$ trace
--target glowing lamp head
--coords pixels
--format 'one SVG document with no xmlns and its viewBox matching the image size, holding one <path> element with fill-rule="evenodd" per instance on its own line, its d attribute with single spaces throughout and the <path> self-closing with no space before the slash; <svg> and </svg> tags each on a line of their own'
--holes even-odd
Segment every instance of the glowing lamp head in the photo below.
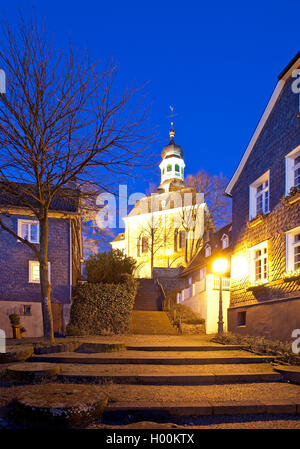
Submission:
<svg viewBox="0 0 300 449">
<path fill-rule="evenodd" d="M 214 273 L 221 275 L 227 272 L 228 270 L 228 260 L 225 258 L 218 258 L 220 259 L 216 259 L 213 263 L 213 269 Z"/>
<path fill-rule="evenodd" d="M 172 254 L 172 250 L 170 249 L 166 249 L 165 254 L 167 255 L 165 256 L 170 256 Z"/>
</svg>

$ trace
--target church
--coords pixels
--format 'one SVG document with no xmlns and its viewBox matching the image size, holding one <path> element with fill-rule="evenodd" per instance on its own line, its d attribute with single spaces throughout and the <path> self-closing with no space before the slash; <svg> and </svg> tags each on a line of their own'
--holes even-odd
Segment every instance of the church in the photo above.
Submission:
<svg viewBox="0 0 300 449">
<path fill-rule="evenodd" d="M 151 278 L 154 267 L 174 268 L 185 267 L 199 250 L 202 245 L 204 231 L 209 215 L 208 207 L 204 201 L 204 195 L 193 188 L 187 187 L 184 181 L 184 173 L 185 165 L 182 147 L 174 142 L 175 133 L 172 121 L 169 133 L 170 141 L 163 149 L 161 153 L 162 160 L 159 166 L 161 174 L 161 182 L 155 193 L 144 197 L 137 202 L 129 214 L 124 218 L 125 226 L 125 232 L 119 234 L 111 243 L 112 249 L 119 249 L 137 261 L 135 276 L 139 278 Z"/>
</svg>

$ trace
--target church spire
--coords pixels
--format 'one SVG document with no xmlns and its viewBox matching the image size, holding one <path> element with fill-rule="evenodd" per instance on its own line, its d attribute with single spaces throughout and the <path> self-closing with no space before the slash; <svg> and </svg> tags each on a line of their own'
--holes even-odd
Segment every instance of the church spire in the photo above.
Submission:
<svg viewBox="0 0 300 449">
<path fill-rule="evenodd" d="M 181 146 L 176 144 L 174 140 L 175 134 L 173 121 L 171 121 L 171 128 L 169 132 L 170 141 L 168 145 L 164 147 L 161 154 L 162 158 L 162 161 L 159 166 L 161 171 L 161 184 L 159 188 L 169 191 L 171 187 L 176 189 L 184 187 L 184 170 L 185 164 L 183 158 L 183 152 Z M 171 118 L 175 117 L 173 112 L 174 108 L 170 106 L 171 112 Z"/>
</svg>

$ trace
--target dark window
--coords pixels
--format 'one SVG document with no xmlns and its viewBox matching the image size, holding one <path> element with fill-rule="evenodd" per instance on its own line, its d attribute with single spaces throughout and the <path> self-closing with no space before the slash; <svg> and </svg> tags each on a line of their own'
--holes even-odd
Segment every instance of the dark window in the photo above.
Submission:
<svg viewBox="0 0 300 449">
<path fill-rule="evenodd" d="M 143 237 L 142 240 L 142 253 L 144 253 L 148 252 L 148 239 L 147 237 Z"/>
<path fill-rule="evenodd" d="M 179 248 L 181 249 L 185 247 L 185 242 L 186 234 L 184 230 L 181 230 L 179 233 Z"/>
<path fill-rule="evenodd" d="M 31 314 L 31 305 L 23 305 L 23 315 L 26 316 L 30 316 Z"/>
<path fill-rule="evenodd" d="M 241 311 L 243 312 L 237 312 L 237 325 L 240 326 L 245 326 L 246 324 L 246 311 Z"/>
<path fill-rule="evenodd" d="M 178 164 L 175 164 L 175 172 L 179 172 L 178 173 L 180 172 L 180 168 Z"/>
</svg>

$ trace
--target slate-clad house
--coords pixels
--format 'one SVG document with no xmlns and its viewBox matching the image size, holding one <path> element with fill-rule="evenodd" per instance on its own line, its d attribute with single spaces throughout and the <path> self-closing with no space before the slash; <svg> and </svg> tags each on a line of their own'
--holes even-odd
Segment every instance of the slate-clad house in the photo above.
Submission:
<svg viewBox="0 0 300 449">
<path fill-rule="evenodd" d="M 227 330 L 227 310 L 229 306 L 230 294 L 230 264 L 232 233 L 232 227 L 231 223 L 214 232 L 212 230 L 206 233 L 206 237 L 202 248 L 187 266 L 183 270 L 180 275 L 182 282 L 184 288 L 177 295 L 177 302 L 187 306 L 200 315 L 205 321 L 205 327 L 206 333 L 215 333 L 218 329 L 219 301 L 219 293 L 220 283 L 219 278 L 213 271 L 213 261 L 218 258 L 226 258 L 228 261 L 228 273 L 224 273 L 222 282 L 223 298 L 223 308 L 224 330 Z"/>
<path fill-rule="evenodd" d="M 232 228 L 233 250 L 231 265 L 231 300 L 228 312 L 229 331 L 262 336 L 284 340 L 290 340 L 292 331 L 300 327 L 300 181 L 300 120 L 298 82 L 296 69 L 300 69 L 300 51 L 279 76 L 277 85 L 235 173 L 225 192 L 232 197 L 233 205 Z"/>
<path fill-rule="evenodd" d="M 39 264 L 32 250 L 26 245 L 17 240 L 7 232 L 0 229 L 0 329 L 5 330 L 7 338 L 12 336 L 8 315 L 12 313 L 20 314 L 21 324 L 26 330 L 25 337 L 37 337 L 43 335 L 42 313 L 40 299 Z M 81 273 L 82 247 L 81 224 L 77 203 L 67 198 L 57 198 L 52 204 L 49 213 L 49 249 L 48 253 L 53 315 L 54 323 L 54 330 L 56 334 L 62 334 L 69 319 L 72 289 Z M 0 210 L 1 218 L 5 225 L 10 227 L 22 237 L 26 239 L 39 246 L 39 226 L 38 222 L 30 210 L 25 208 L 16 200 L 9 200 L 0 195 Z"/>
</svg>

